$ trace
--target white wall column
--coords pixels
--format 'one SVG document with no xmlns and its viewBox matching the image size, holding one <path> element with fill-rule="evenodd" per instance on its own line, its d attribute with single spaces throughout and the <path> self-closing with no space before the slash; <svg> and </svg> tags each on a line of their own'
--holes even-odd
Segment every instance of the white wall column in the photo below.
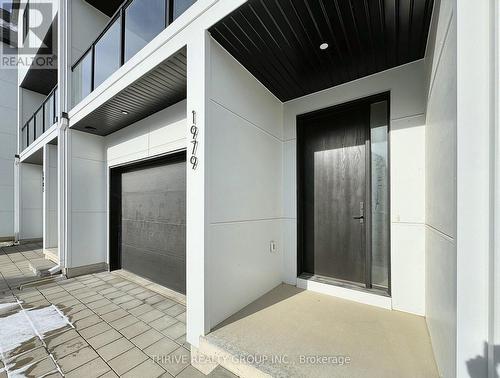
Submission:
<svg viewBox="0 0 500 378">
<path fill-rule="evenodd" d="M 207 32 L 203 30 L 192 37 L 187 46 L 187 117 L 186 132 L 188 140 L 187 163 L 186 218 L 186 258 L 187 280 L 186 294 L 187 298 L 187 341 L 195 347 L 199 347 L 199 337 L 209 332 L 207 291 L 206 284 L 207 280 L 205 252 L 207 219 L 205 201 L 207 184 L 205 143 L 206 127 L 207 78 L 209 70 L 208 64 L 210 51 Z M 190 130 L 193 123 L 193 110 L 195 114 L 195 124 L 198 130 L 197 139 L 198 145 L 196 153 L 197 161 L 196 169 L 193 169 L 190 163 L 191 153 L 191 138 Z"/>
<path fill-rule="evenodd" d="M 457 189 L 457 377 L 493 377 L 492 364 L 488 364 L 493 346 L 491 317 L 493 312 L 490 304 L 494 281 L 493 272 L 490 268 L 494 249 L 494 216 L 493 195 L 494 191 L 495 141 L 495 84 L 494 75 L 496 58 L 494 54 L 494 8 L 495 0 L 476 2 L 465 0 L 457 0 Z"/>
<path fill-rule="evenodd" d="M 43 148 L 43 221 L 43 249 L 57 248 L 58 239 L 57 200 L 57 149 L 57 145 L 46 144 Z"/>
</svg>

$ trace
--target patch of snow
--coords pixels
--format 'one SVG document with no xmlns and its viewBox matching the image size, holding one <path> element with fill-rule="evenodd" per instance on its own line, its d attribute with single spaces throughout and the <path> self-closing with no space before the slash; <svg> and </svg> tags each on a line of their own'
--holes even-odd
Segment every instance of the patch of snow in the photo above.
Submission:
<svg viewBox="0 0 500 378">
<path fill-rule="evenodd" d="M 22 309 L 18 312 L 0 319 L 0 354 L 4 354 L 20 346 L 25 342 L 34 338 L 42 338 L 45 333 L 62 328 L 68 325 L 72 326 L 68 319 L 53 305 L 47 307 L 27 310 Z"/>
</svg>

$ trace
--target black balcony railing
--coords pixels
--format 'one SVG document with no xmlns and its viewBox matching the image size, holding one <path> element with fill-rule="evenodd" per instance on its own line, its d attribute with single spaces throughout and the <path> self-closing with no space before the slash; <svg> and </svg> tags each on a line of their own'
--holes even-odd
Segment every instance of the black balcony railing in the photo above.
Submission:
<svg viewBox="0 0 500 378">
<path fill-rule="evenodd" d="M 114 72 L 146 45 L 197 0 L 126 0 L 115 13 L 99 36 L 72 67 L 72 106 L 76 105 L 96 88 Z"/>
<path fill-rule="evenodd" d="M 49 94 L 40 106 L 31 117 L 24 125 L 21 130 L 22 146 L 22 151 L 26 148 L 55 123 L 57 122 L 58 107 L 57 94 L 57 85 Z"/>
</svg>

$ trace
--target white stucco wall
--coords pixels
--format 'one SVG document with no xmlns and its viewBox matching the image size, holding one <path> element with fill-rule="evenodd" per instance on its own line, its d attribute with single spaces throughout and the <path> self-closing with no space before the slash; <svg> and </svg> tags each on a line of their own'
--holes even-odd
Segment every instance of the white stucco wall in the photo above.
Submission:
<svg viewBox="0 0 500 378">
<path fill-rule="evenodd" d="M 208 209 L 207 244 L 205 248 L 209 290 L 207 297 L 210 306 L 209 321 L 211 328 L 282 282 L 282 256 L 283 252 L 281 211 L 282 195 L 282 103 L 276 98 L 218 44 L 210 38 L 209 67 L 209 85 L 207 106 L 206 149 L 207 169 L 206 173 L 207 183 L 206 195 Z M 278 252 L 270 253 L 270 240 L 277 242 Z"/>
<path fill-rule="evenodd" d="M 106 153 L 107 166 L 112 166 L 150 157 L 181 149 L 186 147 L 186 99 L 177 103 L 127 127 L 105 137 Z"/>
<path fill-rule="evenodd" d="M 20 202 L 20 240 L 33 239 L 40 239 L 43 235 L 43 205 L 42 182 L 42 165 L 23 163 L 20 166 L 20 185 L 21 189 Z"/>
<path fill-rule="evenodd" d="M 187 132 L 186 107 L 186 100 L 183 100 L 167 108 L 129 126 L 105 137 L 106 161 L 106 184 L 107 182 L 106 192 L 108 215 L 109 215 L 109 167 L 133 162 L 139 160 L 153 157 L 186 148 L 187 144 L 186 139 Z M 109 264 L 109 244 L 107 241 L 106 246 L 106 257 L 105 261 Z M 105 222 L 109 225 L 109 216 Z M 109 232 L 107 238 L 109 241 Z"/>
<path fill-rule="evenodd" d="M 391 273 L 392 305 L 394 309 L 421 315 L 425 314 L 425 172 L 425 69 L 424 62 L 421 60 L 300 98 L 286 102 L 284 107 L 283 208 L 283 214 L 285 225 L 284 236 L 284 280 L 294 285 L 297 276 L 296 241 L 297 215 L 296 200 L 296 116 L 305 113 L 376 94 L 390 91 L 390 166 L 391 188 Z"/>
<path fill-rule="evenodd" d="M 498 44 L 499 23 L 498 0 L 474 2 L 459 0 L 452 3 L 456 9 L 457 41 L 456 59 L 457 63 L 457 268 L 457 351 L 456 376 L 461 377 L 494 377 L 500 367 L 493 365 L 493 352 L 495 347 L 498 361 L 498 334 L 500 327 L 498 320 L 498 294 L 493 287 L 499 273 L 493 269 L 493 264 L 498 260 L 499 246 L 498 229 L 499 191 L 498 174 L 498 150 L 500 142 L 497 138 L 499 134 L 499 82 L 498 77 L 499 49 Z"/>
<path fill-rule="evenodd" d="M 2 69 L 0 72 L 0 86 L 2 89 L 0 92 L 0 188 L 0 238 L 13 238 L 14 234 L 14 155 L 16 154 L 17 136 L 17 79 L 15 70 Z"/>
<path fill-rule="evenodd" d="M 97 136 L 74 130 L 69 130 L 68 141 L 68 147 L 70 159 L 68 163 L 68 199 L 69 205 L 67 210 L 69 219 L 68 232 L 68 249 L 66 267 L 71 268 L 106 262 L 106 189 L 104 137 Z"/>
<path fill-rule="evenodd" d="M 43 230 L 43 248 L 54 248 L 58 246 L 58 220 L 57 187 L 58 183 L 57 172 L 57 145 L 47 144 L 43 146 L 43 166 L 44 182 L 43 205 L 44 219 Z"/>
<path fill-rule="evenodd" d="M 456 113 L 457 109 L 456 66 L 456 18 L 452 0 L 442 0 L 441 4 L 437 1 L 426 58 L 428 81 L 429 82 L 426 127 L 426 294 L 426 319 L 439 372 L 445 377 L 454 377 L 456 373 L 456 299 L 457 295 L 456 218 L 456 146 L 457 124 Z"/>
</svg>

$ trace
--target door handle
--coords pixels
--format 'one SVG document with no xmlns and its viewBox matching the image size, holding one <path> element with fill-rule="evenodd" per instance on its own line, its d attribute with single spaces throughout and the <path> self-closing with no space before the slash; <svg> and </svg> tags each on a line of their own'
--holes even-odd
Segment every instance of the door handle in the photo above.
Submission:
<svg viewBox="0 0 500 378">
<path fill-rule="evenodd" d="M 360 202 L 360 215 L 358 216 L 354 216 L 353 219 L 358 220 L 362 225 L 364 222 L 364 213 L 365 215 L 364 208 L 364 202 Z"/>
</svg>

